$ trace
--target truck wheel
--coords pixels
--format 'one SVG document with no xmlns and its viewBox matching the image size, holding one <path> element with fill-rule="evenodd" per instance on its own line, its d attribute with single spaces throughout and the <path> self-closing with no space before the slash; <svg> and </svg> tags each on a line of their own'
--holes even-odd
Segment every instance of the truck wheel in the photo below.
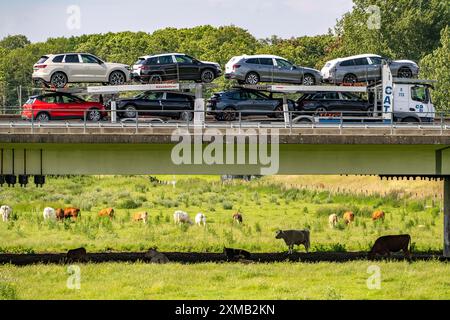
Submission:
<svg viewBox="0 0 450 320">
<path fill-rule="evenodd" d="M 410 117 L 406 117 L 408 118 L 404 118 L 402 121 L 402 123 L 420 123 L 420 121 L 416 118 Z"/>
</svg>

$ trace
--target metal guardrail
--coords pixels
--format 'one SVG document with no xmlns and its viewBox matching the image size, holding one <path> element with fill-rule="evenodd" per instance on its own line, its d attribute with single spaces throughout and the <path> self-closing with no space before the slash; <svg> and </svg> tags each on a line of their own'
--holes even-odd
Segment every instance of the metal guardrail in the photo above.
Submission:
<svg viewBox="0 0 450 320">
<path fill-rule="evenodd" d="M 357 111 L 333 112 L 281 111 L 262 112 L 254 111 L 249 115 L 248 111 L 235 111 L 231 112 L 217 111 L 171 110 L 158 111 L 152 110 L 136 110 L 134 117 L 123 117 L 124 111 L 101 110 L 103 119 L 99 121 L 89 121 L 88 114 L 93 110 L 79 109 L 70 109 L 77 121 L 59 121 L 51 120 L 47 122 L 36 120 L 36 115 L 43 112 L 53 115 L 59 111 L 69 111 L 65 109 L 32 110 L 30 119 L 0 120 L 0 129 L 24 129 L 33 134 L 39 129 L 82 129 L 84 133 L 91 133 L 95 129 L 111 128 L 116 129 L 127 129 L 134 128 L 134 133 L 139 133 L 141 129 L 156 128 L 174 129 L 179 128 L 219 128 L 248 129 L 252 128 L 261 129 L 339 129 L 341 133 L 346 129 L 358 129 L 362 130 L 375 129 L 389 129 L 391 134 L 395 134 L 397 129 L 432 130 L 439 134 L 450 133 L 450 124 L 447 120 L 449 115 L 445 113 L 438 114 L 433 121 L 427 122 L 404 123 L 384 120 L 382 112 L 367 112 Z M 119 120 L 115 123 L 108 122 L 113 112 L 117 113 Z M 389 114 L 391 119 L 394 115 L 393 112 Z M 417 114 L 411 111 L 411 116 Z M 181 114 L 184 120 L 179 120 Z M 163 115 L 157 115 L 164 111 Z"/>
</svg>

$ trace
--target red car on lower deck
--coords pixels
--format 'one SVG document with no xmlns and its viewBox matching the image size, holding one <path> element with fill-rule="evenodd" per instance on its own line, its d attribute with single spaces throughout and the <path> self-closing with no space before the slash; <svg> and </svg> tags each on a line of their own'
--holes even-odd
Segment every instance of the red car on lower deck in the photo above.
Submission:
<svg viewBox="0 0 450 320">
<path fill-rule="evenodd" d="M 90 102 L 73 95 L 65 93 L 49 93 L 30 97 L 26 103 L 22 107 L 21 115 L 23 119 L 43 122 L 60 119 L 85 119 L 88 121 L 98 121 L 107 116 L 107 113 L 104 105 L 98 102 Z"/>
</svg>

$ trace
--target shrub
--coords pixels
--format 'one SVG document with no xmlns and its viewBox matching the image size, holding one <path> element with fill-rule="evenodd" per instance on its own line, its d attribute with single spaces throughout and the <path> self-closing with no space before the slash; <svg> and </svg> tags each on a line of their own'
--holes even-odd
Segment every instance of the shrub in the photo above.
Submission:
<svg viewBox="0 0 450 320">
<path fill-rule="evenodd" d="M 138 203 L 133 200 L 134 199 L 127 199 L 125 200 L 120 202 L 117 207 L 120 209 L 135 209 L 140 207 L 141 203 Z"/>
<path fill-rule="evenodd" d="M 233 208 L 233 204 L 228 201 L 224 201 L 222 204 L 224 210 L 232 210 Z"/>
</svg>

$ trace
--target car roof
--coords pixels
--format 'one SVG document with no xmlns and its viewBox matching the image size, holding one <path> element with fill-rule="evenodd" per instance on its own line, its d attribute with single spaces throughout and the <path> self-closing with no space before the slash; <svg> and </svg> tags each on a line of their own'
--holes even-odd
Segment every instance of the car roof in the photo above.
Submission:
<svg viewBox="0 0 450 320">
<path fill-rule="evenodd" d="M 66 52 L 68 53 L 63 53 L 49 54 L 41 55 L 44 56 L 50 56 L 48 57 L 63 55 L 79 54 L 92 55 L 90 56 L 95 56 L 95 55 L 90 53 L 84 52 Z"/>
<path fill-rule="evenodd" d="M 245 59 L 254 58 L 271 58 L 287 60 L 288 59 L 279 56 L 267 54 L 260 54 L 256 55 L 247 55 L 237 56 Z"/>
<path fill-rule="evenodd" d="M 143 92 L 146 93 L 169 93 L 181 95 L 190 96 L 194 96 L 194 94 L 189 92 L 180 92 L 168 90 L 158 90 L 156 91 L 150 90 Z"/>
<path fill-rule="evenodd" d="M 180 53 L 164 53 L 164 54 L 148 55 L 139 57 L 139 59 L 146 59 L 159 57 L 163 56 L 176 55 L 181 55 L 185 56 L 188 54 Z"/>
<path fill-rule="evenodd" d="M 79 98 L 79 97 L 73 94 L 68 93 L 64 92 L 49 92 L 51 93 L 47 93 L 38 95 L 31 96 L 29 97 L 33 99 L 36 98 L 52 96 L 69 96 Z"/>
<path fill-rule="evenodd" d="M 361 58 L 376 57 L 382 58 L 382 56 L 375 54 L 358 54 L 360 55 L 355 55 L 341 58 L 337 58 L 329 61 L 327 62 L 339 62 L 348 60 Z"/>
</svg>

